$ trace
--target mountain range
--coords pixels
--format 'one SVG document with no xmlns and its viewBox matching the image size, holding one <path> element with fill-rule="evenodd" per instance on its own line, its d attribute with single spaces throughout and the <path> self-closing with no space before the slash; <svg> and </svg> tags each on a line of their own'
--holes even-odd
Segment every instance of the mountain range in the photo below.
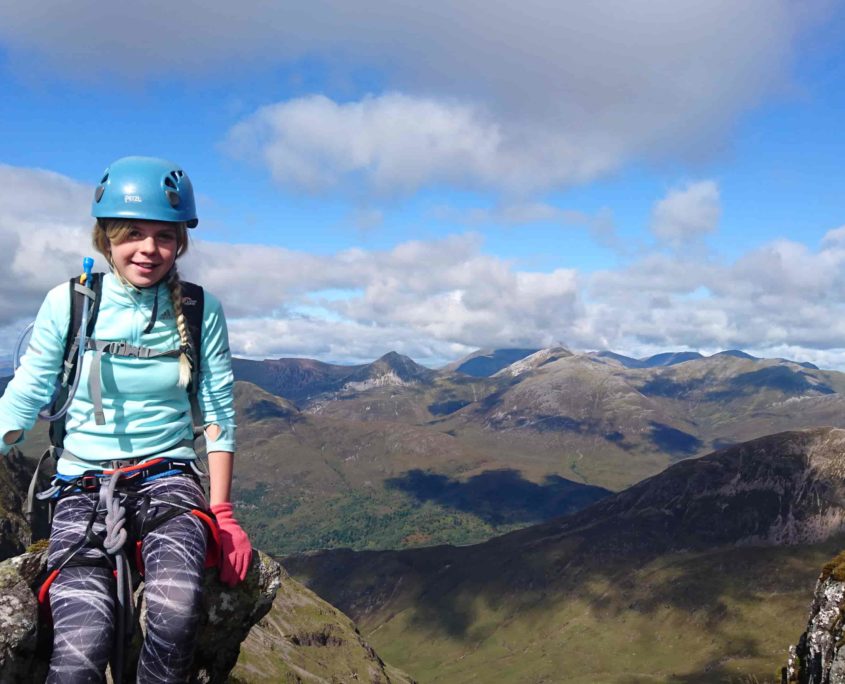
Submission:
<svg viewBox="0 0 845 684">
<path fill-rule="evenodd" d="M 440 370 L 430 370 L 395 352 L 366 365 L 340 366 L 307 359 L 235 360 L 239 453 L 233 492 L 259 545 L 278 555 L 319 548 L 394 549 L 443 543 L 469 544 L 574 511 L 657 473 L 677 461 L 777 431 L 824 425 L 845 427 L 845 375 L 782 359 L 759 359 L 735 350 L 706 357 L 690 352 L 669 353 L 639 360 L 604 351 L 578 355 L 562 348 L 481 351 Z M 27 438 L 26 455 L 36 456 L 46 442 L 42 426 Z M 488 365 L 470 367 L 473 376 L 458 369 L 481 358 Z"/>
<path fill-rule="evenodd" d="M 442 543 L 467 544 L 576 510 L 657 473 L 677 461 L 774 432 L 823 425 L 845 427 L 845 375 L 782 359 L 758 359 L 737 351 L 705 357 L 674 354 L 633 361 L 604 353 L 576 354 L 560 347 L 483 356 L 512 363 L 489 367 L 490 376 L 468 375 L 450 367 L 433 372 L 398 354 L 388 354 L 372 364 L 350 367 L 291 359 L 248 363 L 249 376 L 236 361 L 239 420 L 239 465 L 235 491 L 266 548 L 281 554 L 324 547 L 401 548 Z"/>
</svg>

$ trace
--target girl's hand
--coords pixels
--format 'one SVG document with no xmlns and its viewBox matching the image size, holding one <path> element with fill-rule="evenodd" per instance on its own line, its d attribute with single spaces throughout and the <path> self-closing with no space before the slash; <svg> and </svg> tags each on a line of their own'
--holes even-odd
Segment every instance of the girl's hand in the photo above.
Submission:
<svg viewBox="0 0 845 684">
<path fill-rule="evenodd" d="M 211 505 L 211 511 L 215 515 L 220 532 L 221 557 L 219 563 L 219 574 L 221 582 L 232 588 L 244 579 L 250 564 L 252 556 L 252 548 L 248 537 L 233 516 L 233 505 L 229 502 Z"/>
</svg>

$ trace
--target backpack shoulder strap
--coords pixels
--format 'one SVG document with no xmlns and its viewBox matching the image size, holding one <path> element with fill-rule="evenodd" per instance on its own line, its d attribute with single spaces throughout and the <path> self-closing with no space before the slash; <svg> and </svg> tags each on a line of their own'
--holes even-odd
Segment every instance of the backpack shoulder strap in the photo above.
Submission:
<svg viewBox="0 0 845 684">
<path fill-rule="evenodd" d="M 58 408 L 64 405 L 70 387 L 73 383 L 77 372 L 76 364 L 84 301 L 86 297 L 91 298 L 85 335 L 88 339 L 92 336 L 95 327 L 101 300 L 103 273 L 91 273 L 91 280 L 81 285 L 79 276 L 69 279 L 70 299 L 70 311 L 68 327 L 66 332 L 62 366 L 59 372 L 59 390 L 51 408 L 51 413 L 55 413 Z M 64 416 L 50 424 L 50 440 L 53 447 L 62 447 L 65 434 L 65 418 Z"/>
<path fill-rule="evenodd" d="M 186 322 L 196 360 L 195 369 L 198 373 L 202 344 L 202 327 L 204 311 L 204 291 L 202 287 L 190 282 L 182 281 L 182 309 Z"/>
<path fill-rule="evenodd" d="M 191 352 L 192 374 L 189 393 L 195 430 L 202 426 L 203 420 L 197 400 L 197 394 L 199 386 L 199 376 L 201 364 L 202 340 L 202 327 L 204 312 L 204 291 L 202 287 L 194 283 L 182 281 L 182 308 L 191 341 Z"/>
</svg>

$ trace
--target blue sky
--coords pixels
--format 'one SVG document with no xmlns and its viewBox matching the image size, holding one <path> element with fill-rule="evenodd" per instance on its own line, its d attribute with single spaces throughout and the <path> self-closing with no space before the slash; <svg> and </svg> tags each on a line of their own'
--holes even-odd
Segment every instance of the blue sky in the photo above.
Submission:
<svg viewBox="0 0 845 684">
<path fill-rule="evenodd" d="M 219 295 L 227 311 L 235 353 L 254 357 L 307 356 L 342 362 L 366 361 L 393 349 L 437 366 L 478 347 L 565 345 L 576 350 L 607 348 L 634 356 L 687 348 L 708 353 L 731 347 L 845 368 L 843 202 L 845 144 L 840 130 L 845 100 L 845 52 L 840 44 L 845 14 L 842 3 L 698 0 L 634 2 L 432 2 L 422 8 L 373 2 L 241 3 L 235 18 L 224 3 L 145 3 L 132 7 L 47 1 L 35 7 L 14 1 L 0 7 L 0 234 L 12 272 L 0 308 L 0 351 L 10 349 L 16 330 L 33 315 L 45 290 L 75 271 L 88 239 L 88 204 L 95 179 L 112 159 L 128 154 L 162 155 L 183 164 L 199 193 L 200 225 L 183 271 Z"/>
</svg>

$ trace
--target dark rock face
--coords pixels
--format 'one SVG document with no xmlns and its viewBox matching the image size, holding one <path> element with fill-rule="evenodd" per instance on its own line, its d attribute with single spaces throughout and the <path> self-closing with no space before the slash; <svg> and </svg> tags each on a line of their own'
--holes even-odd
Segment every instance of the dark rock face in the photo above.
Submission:
<svg viewBox="0 0 845 684">
<path fill-rule="evenodd" d="M 267 614 L 280 585 L 283 571 L 277 563 L 262 553 L 256 551 L 245 581 L 233 589 L 228 589 L 218 582 L 216 570 L 208 571 L 205 582 L 204 617 L 200 625 L 191 682 L 206 684 L 223 683 L 236 663 L 242 642 L 254 624 Z M 0 681 L 4 684 L 30 684 L 43 681 L 47 673 L 51 639 L 48 626 L 39 617 L 35 595 L 46 572 L 46 550 L 21 554 L 0 564 Z M 128 651 L 124 681 L 134 681 L 134 671 L 140 649 L 145 612 L 142 584 L 136 591 L 137 616 L 141 619 L 135 630 L 135 638 Z"/>
<path fill-rule="evenodd" d="M 842 480 L 845 469 L 845 429 L 818 428 L 772 435 L 743 443 L 705 457 L 680 462 L 661 473 L 571 516 L 524 531 L 524 536 L 589 534 L 592 550 L 668 552 L 675 550 L 699 550 L 725 545 L 769 545 L 815 543 L 845 530 L 845 485 Z"/>
</svg>

